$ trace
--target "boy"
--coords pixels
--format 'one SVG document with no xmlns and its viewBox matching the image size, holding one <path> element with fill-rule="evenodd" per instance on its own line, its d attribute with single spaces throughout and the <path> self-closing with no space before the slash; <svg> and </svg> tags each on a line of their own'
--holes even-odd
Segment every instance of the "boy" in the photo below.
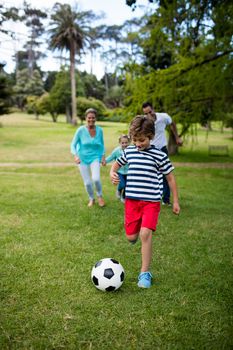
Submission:
<svg viewBox="0 0 233 350">
<path fill-rule="evenodd" d="M 177 145 L 181 146 L 183 142 L 179 136 L 177 130 L 176 124 L 172 119 L 167 113 L 155 113 L 151 103 L 145 102 L 142 106 L 143 112 L 145 115 L 150 117 L 154 120 L 155 128 L 155 135 L 151 142 L 154 146 L 164 152 L 168 155 L 167 142 L 166 135 L 165 131 L 167 126 L 169 126 Z M 170 206 L 170 189 L 165 176 L 163 176 L 163 197 L 162 204 Z"/>
<path fill-rule="evenodd" d="M 140 236 L 141 242 L 141 250 L 142 260 L 141 271 L 138 278 L 138 286 L 142 288 L 147 288 L 151 287 L 152 275 L 149 270 L 152 257 L 152 232 L 156 230 L 157 223 L 160 210 L 160 203 L 162 195 L 162 174 L 166 175 L 168 183 L 173 195 L 173 212 L 178 215 L 180 211 L 177 188 L 174 175 L 172 173 L 173 167 L 165 153 L 155 148 L 150 142 L 154 137 L 155 132 L 154 121 L 146 116 L 136 116 L 132 121 L 130 125 L 129 135 L 134 145 L 128 147 L 123 151 L 123 155 L 117 159 L 111 168 L 110 175 L 113 184 L 118 184 L 119 180 L 117 172 L 121 166 L 129 165 L 127 176 L 127 181 L 125 195 L 126 199 L 125 204 L 125 227 L 127 239 L 134 244 Z"/>
</svg>

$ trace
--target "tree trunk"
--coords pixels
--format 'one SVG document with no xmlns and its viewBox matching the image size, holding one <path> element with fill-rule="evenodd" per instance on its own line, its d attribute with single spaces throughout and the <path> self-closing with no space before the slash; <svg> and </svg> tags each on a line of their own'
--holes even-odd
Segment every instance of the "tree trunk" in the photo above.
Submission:
<svg viewBox="0 0 233 350">
<path fill-rule="evenodd" d="M 106 95 L 108 95 L 109 91 L 108 76 L 106 66 L 105 66 L 104 70 L 104 74 L 105 88 Z"/>
<path fill-rule="evenodd" d="M 58 114 L 56 113 L 50 112 L 50 113 L 52 117 L 52 119 L 54 123 L 58 121 L 57 120 Z"/>
<path fill-rule="evenodd" d="M 93 50 L 94 49 L 90 48 L 90 73 L 92 76 L 93 72 Z"/>
<path fill-rule="evenodd" d="M 207 122 L 206 127 L 208 130 L 208 131 L 212 131 L 211 119 L 210 121 L 208 118 Z"/>
<path fill-rule="evenodd" d="M 222 134 L 224 131 L 224 121 L 222 121 L 221 124 L 221 128 L 220 129 Z"/>
<path fill-rule="evenodd" d="M 77 125 L 77 115 L 76 96 L 76 90 L 75 71 L 75 42 L 73 42 L 71 43 L 70 54 L 70 69 L 71 87 L 72 105 L 72 123 L 75 125 Z"/>
<path fill-rule="evenodd" d="M 171 155 L 175 155 L 179 153 L 178 150 L 178 144 L 177 146 L 176 141 L 174 135 L 172 131 L 169 132 L 168 148 L 168 154 Z"/>
<path fill-rule="evenodd" d="M 66 111 L 65 114 L 66 112 L 66 123 L 71 124 L 72 124 L 72 118 L 70 108 L 68 104 L 66 104 L 66 109 L 65 107 Z"/>
</svg>

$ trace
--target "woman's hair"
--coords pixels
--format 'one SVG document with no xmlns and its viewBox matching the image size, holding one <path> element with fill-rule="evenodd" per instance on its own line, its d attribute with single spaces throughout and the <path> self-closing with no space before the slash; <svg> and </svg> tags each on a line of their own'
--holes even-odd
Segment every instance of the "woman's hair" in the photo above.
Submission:
<svg viewBox="0 0 233 350">
<path fill-rule="evenodd" d="M 119 137 L 118 141 L 119 139 L 119 144 L 123 138 L 125 138 L 129 141 L 127 142 L 130 142 L 130 138 L 129 135 L 125 134 L 123 134 Z"/>
<path fill-rule="evenodd" d="M 150 140 L 154 138 L 155 133 L 155 129 L 154 122 L 151 118 L 147 118 L 147 116 L 141 115 L 137 115 L 131 122 L 130 124 L 129 133 L 131 139 L 136 137 L 137 138 L 141 137 L 142 136 L 148 137 Z"/>
<path fill-rule="evenodd" d="M 95 109 L 91 108 L 90 108 L 86 110 L 85 113 L 85 117 L 90 113 L 96 114 L 94 115 L 97 116 L 97 111 Z"/>
</svg>

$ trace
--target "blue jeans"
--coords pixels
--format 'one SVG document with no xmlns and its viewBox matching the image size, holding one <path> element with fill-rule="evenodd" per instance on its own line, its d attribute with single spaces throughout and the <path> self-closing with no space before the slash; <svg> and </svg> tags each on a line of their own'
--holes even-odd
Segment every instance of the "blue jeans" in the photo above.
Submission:
<svg viewBox="0 0 233 350">
<path fill-rule="evenodd" d="M 126 175 L 119 173 L 118 174 L 120 181 L 118 185 L 118 191 L 121 192 L 123 198 L 125 198 L 125 189 L 126 185 L 127 175 Z"/>
<path fill-rule="evenodd" d="M 166 178 L 163 174 L 163 202 L 166 203 L 170 203 L 170 189 Z M 161 151 L 162 151 L 168 155 L 168 151 L 166 146 L 165 146 L 163 147 L 162 147 Z"/>
</svg>

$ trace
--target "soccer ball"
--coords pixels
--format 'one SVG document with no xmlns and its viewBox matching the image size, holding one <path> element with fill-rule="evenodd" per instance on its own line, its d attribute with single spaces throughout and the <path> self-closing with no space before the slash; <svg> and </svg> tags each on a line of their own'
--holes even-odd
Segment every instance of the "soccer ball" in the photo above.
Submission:
<svg viewBox="0 0 233 350">
<path fill-rule="evenodd" d="M 119 262 L 114 259 L 110 258 L 106 258 L 99 260 L 93 267 L 91 273 L 91 278 L 93 283 L 97 289 L 104 291 L 114 291 L 120 288 L 124 280 L 124 276 L 125 276 L 124 270 L 122 266 Z"/>
</svg>

